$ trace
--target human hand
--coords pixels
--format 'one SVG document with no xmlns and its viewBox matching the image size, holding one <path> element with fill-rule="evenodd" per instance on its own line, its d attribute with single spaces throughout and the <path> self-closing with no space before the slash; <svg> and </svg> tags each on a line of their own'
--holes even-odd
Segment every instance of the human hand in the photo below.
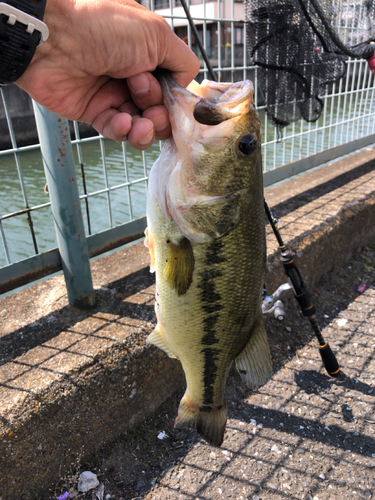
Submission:
<svg viewBox="0 0 375 500">
<path fill-rule="evenodd" d="M 45 107 L 63 117 L 92 124 L 97 131 L 106 137 L 119 141 L 128 140 L 133 147 L 144 150 L 157 139 L 167 139 L 171 133 L 167 110 L 162 105 L 162 94 L 160 85 L 151 73 L 158 66 L 170 70 L 176 82 L 186 87 L 199 71 L 199 62 L 193 52 L 175 35 L 162 17 L 141 6 L 133 0 L 48 0 L 44 18 L 50 32 L 48 40 L 38 48 L 27 70 L 15 83 L 30 94 L 32 98 Z"/>
</svg>

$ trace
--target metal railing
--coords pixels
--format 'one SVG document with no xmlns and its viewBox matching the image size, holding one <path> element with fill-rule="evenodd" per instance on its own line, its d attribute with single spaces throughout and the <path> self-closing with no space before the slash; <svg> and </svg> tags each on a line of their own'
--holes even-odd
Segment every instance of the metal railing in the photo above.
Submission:
<svg viewBox="0 0 375 500">
<path fill-rule="evenodd" d="M 59 235 L 62 231 L 58 218 L 58 209 L 53 207 L 60 193 L 64 193 L 59 202 L 75 206 L 78 219 L 73 232 L 81 238 L 76 254 L 84 253 L 87 278 L 84 288 L 71 293 L 70 302 L 75 304 L 80 296 L 92 297 L 92 286 L 87 268 L 89 257 L 95 256 L 141 237 L 145 228 L 146 194 L 148 173 L 159 153 L 161 144 L 156 144 L 145 152 L 136 151 L 128 145 L 114 142 L 97 135 L 81 139 L 78 123 L 71 124 L 73 139 L 66 144 L 66 153 L 70 159 L 70 177 L 54 185 L 59 163 L 49 158 L 46 150 L 54 139 L 41 131 L 48 121 L 41 117 L 37 118 L 41 143 L 20 147 L 13 126 L 13 115 L 5 93 L 1 90 L 0 116 L 4 116 L 9 132 L 11 147 L 0 152 L 0 165 L 3 188 L 0 204 L 0 294 L 64 268 L 67 282 L 77 270 L 66 266 L 69 252 L 63 250 Z M 243 17 L 243 4 L 230 0 L 198 3 L 194 2 L 190 9 L 217 75 L 223 81 L 251 78 L 255 87 L 255 103 L 262 119 L 264 182 L 268 185 L 366 146 L 375 142 L 375 78 L 370 72 L 366 61 L 349 60 L 347 77 L 327 88 L 322 96 L 325 104 L 323 114 L 316 123 L 296 122 L 284 129 L 281 140 L 272 124 L 268 120 L 257 84 L 257 69 L 249 65 Z M 169 9 L 160 10 L 171 26 L 196 51 L 196 45 L 179 3 L 171 0 Z M 52 114 L 49 118 L 66 139 L 69 125 Z M 203 63 L 198 79 L 209 77 Z"/>
</svg>

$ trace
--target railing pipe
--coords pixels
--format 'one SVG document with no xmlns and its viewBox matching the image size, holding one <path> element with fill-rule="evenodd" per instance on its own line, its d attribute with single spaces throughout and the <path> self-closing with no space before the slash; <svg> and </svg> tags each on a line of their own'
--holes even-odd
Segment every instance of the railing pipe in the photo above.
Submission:
<svg viewBox="0 0 375 500">
<path fill-rule="evenodd" d="M 56 114 L 47 110 L 37 103 L 33 102 L 42 155 L 55 226 L 57 240 L 70 304 L 79 307 L 92 307 L 95 303 L 95 298 L 90 267 L 88 250 L 81 209 L 71 142 L 68 120 L 60 117 Z"/>
</svg>

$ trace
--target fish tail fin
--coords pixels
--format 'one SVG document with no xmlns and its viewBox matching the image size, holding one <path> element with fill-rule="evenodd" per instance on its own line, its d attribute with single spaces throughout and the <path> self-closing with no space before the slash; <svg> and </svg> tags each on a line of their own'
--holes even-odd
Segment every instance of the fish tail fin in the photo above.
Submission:
<svg viewBox="0 0 375 500">
<path fill-rule="evenodd" d="M 222 445 L 227 419 L 227 409 L 225 403 L 217 408 L 195 408 L 188 405 L 184 395 L 179 405 L 178 416 L 175 421 L 174 427 L 177 428 L 189 427 L 195 429 L 210 445 L 218 447 Z"/>
<path fill-rule="evenodd" d="M 254 328 L 251 336 L 247 344 L 243 350 L 235 360 L 237 369 L 242 379 L 248 387 L 255 389 L 266 383 L 271 374 L 272 369 L 270 353 L 265 330 L 262 317 L 260 317 L 257 322 Z"/>
</svg>

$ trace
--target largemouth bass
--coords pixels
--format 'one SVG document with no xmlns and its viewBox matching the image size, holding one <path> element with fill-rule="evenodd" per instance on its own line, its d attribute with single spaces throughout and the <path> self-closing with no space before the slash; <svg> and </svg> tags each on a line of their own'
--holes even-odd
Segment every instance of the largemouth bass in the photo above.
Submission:
<svg viewBox="0 0 375 500">
<path fill-rule="evenodd" d="M 151 255 L 151 271 L 156 271 L 156 305 L 157 326 L 147 340 L 181 362 L 186 378 L 187 388 L 179 406 L 175 427 L 193 427 L 212 445 L 220 446 L 223 439 L 227 416 L 225 392 L 226 379 L 233 359 L 244 382 L 253 388 L 265 383 L 271 371 L 270 354 L 262 319 L 261 298 L 266 258 L 261 151 L 260 120 L 252 102 L 253 86 L 250 81 L 235 83 L 217 83 L 206 80 L 200 85 L 194 81 L 186 90 L 175 83 L 166 72 L 157 77 L 162 85 L 164 104 L 169 112 L 173 137 L 166 142 L 150 173 L 148 190 L 146 243 Z"/>
</svg>

